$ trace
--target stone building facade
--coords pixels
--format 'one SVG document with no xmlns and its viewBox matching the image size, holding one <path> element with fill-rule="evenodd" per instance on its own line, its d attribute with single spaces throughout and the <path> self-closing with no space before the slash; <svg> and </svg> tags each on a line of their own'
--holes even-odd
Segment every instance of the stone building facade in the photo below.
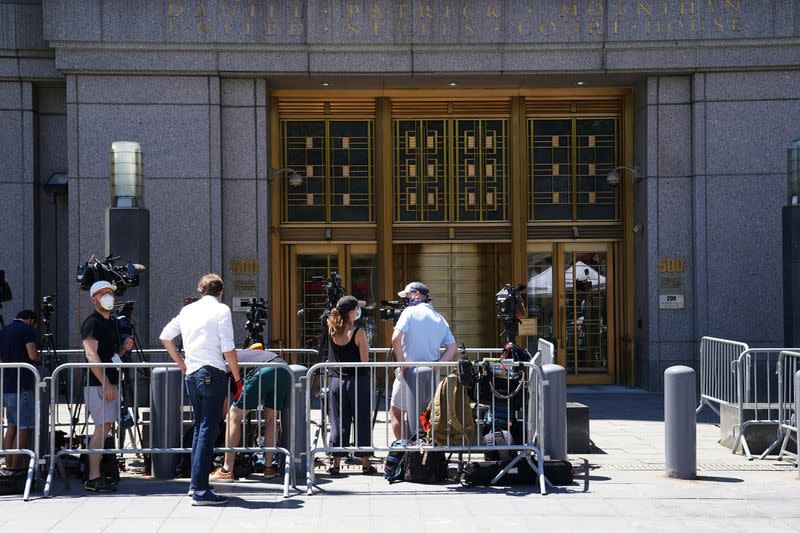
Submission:
<svg viewBox="0 0 800 533">
<path fill-rule="evenodd" d="M 555 339 L 574 382 L 634 384 L 658 391 L 666 366 L 697 363 L 697 341 L 706 334 L 759 344 L 782 345 L 783 330 L 780 208 L 787 203 L 786 148 L 800 136 L 800 3 L 790 0 L 357 0 L 13 0 L 0 3 L 0 262 L 15 296 L 2 310 L 6 318 L 23 307 L 37 307 L 41 295 L 57 294 L 56 330 L 60 345 L 77 345 L 77 327 L 89 304 L 74 280 L 74 266 L 105 251 L 105 212 L 109 205 L 109 149 L 113 140 L 139 141 L 145 155 L 145 207 L 150 211 L 149 304 L 150 345 L 205 271 L 221 272 L 228 282 L 226 297 L 263 296 L 271 302 L 268 335 L 275 345 L 306 346 L 313 275 L 344 270 L 347 289 L 366 291 L 372 305 L 389 298 L 415 275 L 433 275 L 439 301 L 474 347 L 497 339 L 494 323 L 480 335 L 471 330 L 494 320 L 492 298 L 501 280 L 528 284 L 530 310 L 526 333 Z M 388 324 L 373 319 L 373 343 L 386 346 Z M 305 177 L 300 194 L 288 186 L 286 166 Z M 349 143 L 363 134 L 337 128 L 363 129 L 368 148 L 359 156 Z M 620 165 L 621 183 L 616 189 L 605 186 L 605 175 Z M 432 133 L 427 155 L 411 155 Z M 612 144 L 605 157 L 597 146 L 605 137 Z M 58 175 L 67 175 L 68 186 L 57 186 Z M 340 163 L 342 149 L 355 163 Z M 363 199 L 363 218 L 353 209 Z M 438 264 L 450 274 L 437 279 Z M 458 277 L 471 269 L 479 278 Z M 292 139 L 308 143 L 296 151 Z"/>
</svg>

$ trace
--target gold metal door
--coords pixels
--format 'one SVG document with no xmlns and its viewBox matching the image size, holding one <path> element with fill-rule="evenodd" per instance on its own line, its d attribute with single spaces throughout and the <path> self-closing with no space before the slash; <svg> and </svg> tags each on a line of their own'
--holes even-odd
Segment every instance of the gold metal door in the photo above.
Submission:
<svg viewBox="0 0 800 533">
<path fill-rule="evenodd" d="M 433 304 L 437 311 L 443 315 L 450 325 L 457 342 L 471 348 L 500 347 L 498 322 L 495 314 L 494 296 L 504 283 L 510 282 L 510 246 L 506 244 L 406 244 L 397 247 L 394 259 L 395 278 L 398 289 L 412 281 L 421 281 L 428 286 L 433 296 Z"/>
<path fill-rule="evenodd" d="M 367 308 L 359 325 L 365 328 L 371 346 L 375 346 L 376 332 L 376 263 L 374 245 L 360 245 L 304 244 L 287 247 L 290 259 L 288 271 L 283 279 L 290 279 L 290 288 L 288 316 L 290 346 L 316 349 L 322 330 L 321 317 L 327 306 L 324 278 L 328 278 L 333 271 L 340 274 L 345 295 L 350 294 L 367 302 Z"/>
<path fill-rule="evenodd" d="M 540 337 L 556 344 L 557 363 L 565 367 L 569 383 L 613 383 L 615 378 L 614 314 L 614 276 L 612 247 L 607 243 L 556 243 L 550 244 L 528 245 L 528 318 L 535 318 L 537 335 L 528 337 L 528 350 L 536 350 L 536 340 Z"/>
</svg>

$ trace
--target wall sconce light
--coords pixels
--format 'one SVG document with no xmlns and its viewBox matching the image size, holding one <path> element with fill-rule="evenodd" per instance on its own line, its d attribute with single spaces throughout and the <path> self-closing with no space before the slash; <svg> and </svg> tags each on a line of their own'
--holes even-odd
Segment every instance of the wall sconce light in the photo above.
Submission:
<svg viewBox="0 0 800 533">
<path fill-rule="evenodd" d="M 639 177 L 638 169 L 635 165 L 633 168 L 625 166 L 618 166 L 611 170 L 607 176 L 607 182 L 610 187 L 614 189 L 619 185 L 622 179 L 620 172 L 620 170 L 627 170 L 631 172 L 633 183 L 638 183 L 643 178 Z"/>
<path fill-rule="evenodd" d="M 642 224 L 636 224 L 632 227 L 632 231 L 635 233 L 638 233 L 644 230 L 644 225 Z"/>
<path fill-rule="evenodd" d="M 268 176 L 268 181 L 272 181 L 282 173 L 287 173 L 287 180 L 289 184 L 292 188 L 296 188 L 301 186 L 303 182 L 303 177 L 299 174 L 293 169 L 289 168 L 284 168 L 280 169 L 271 169 Z"/>
</svg>

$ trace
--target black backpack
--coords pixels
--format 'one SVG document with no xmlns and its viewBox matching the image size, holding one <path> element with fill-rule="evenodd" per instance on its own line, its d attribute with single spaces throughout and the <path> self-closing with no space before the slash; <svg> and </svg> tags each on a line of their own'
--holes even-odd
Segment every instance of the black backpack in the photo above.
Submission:
<svg viewBox="0 0 800 533">
<path fill-rule="evenodd" d="M 422 452 L 418 451 L 407 451 L 403 460 L 403 477 L 404 481 L 416 483 L 437 483 L 447 479 L 447 460 L 444 452 L 426 451 Z M 428 445 L 427 438 L 425 432 L 421 431 L 409 439 L 409 446 L 412 447 L 418 445 Z"/>
</svg>

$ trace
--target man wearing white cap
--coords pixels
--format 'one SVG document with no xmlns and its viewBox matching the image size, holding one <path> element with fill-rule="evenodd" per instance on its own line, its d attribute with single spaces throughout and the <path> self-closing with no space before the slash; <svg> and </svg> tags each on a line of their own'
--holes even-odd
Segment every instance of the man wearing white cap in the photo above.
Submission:
<svg viewBox="0 0 800 533">
<path fill-rule="evenodd" d="M 403 311 L 395 324 L 392 339 L 392 347 L 398 362 L 426 361 L 424 362 L 450 361 L 456 352 L 456 342 L 446 320 L 433 308 L 428 287 L 420 282 L 411 282 L 397 295 L 408 300 L 408 305 Z M 418 417 L 427 406 L 433 394 L 437 372 L 425 367 L 412 368 L 397 369 L 391 397 L 391 422 L 395 438 L 400 439 L 408 435 L 407 428 L 414 430 L 418 425 Z M 407 412 L 408 426 L 404 423 L 402 415 Z M 440 349 L 443 345 L 446 349 L 440 358 Z"/>
<path fill-rule="evenodd" d="M 116 287 L 107 281 L 97 281 L 91 287 L 89 293 L 95 311 L 81 323 L 81 336 L 86 359 L 90 363 L 111 363 L 114 355 L 121 355 L 133 348 L 133 338 L 129 337 L 120 345 L 114 321 L 109 315 L 114 306 L 114 295 Z M 90 369 L 88 383 L 84 391 L 84 397 L 87 410 L 94 422 L 94 432 L 89 442 L 89 448 L 99 449 L 104 447 L 105 438 L 110 432 L 120 413 L 118 386 L 119 380 L 119 371 L 115 368 L 95 368 Z M 97 492 L 115 492 L 117 486 L 101 477 L 100 472 L 101 455 L 97 454 L 89 454 L 89 474 L 85 486 L 86 490 Z"/>
</svg>

